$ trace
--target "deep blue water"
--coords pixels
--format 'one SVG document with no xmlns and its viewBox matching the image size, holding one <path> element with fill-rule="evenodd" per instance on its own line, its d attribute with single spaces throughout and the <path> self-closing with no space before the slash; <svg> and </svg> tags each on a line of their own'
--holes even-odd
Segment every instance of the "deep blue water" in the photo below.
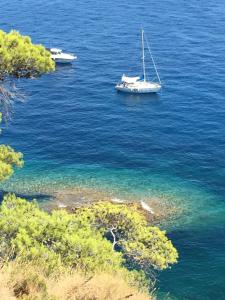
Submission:
<svg viewBox="0 0 225 300">
<path fill-rule="evenodd" d="M 17 29 L 23 34 L 31 35 L 34 42 L 62 48 L 78 55 L 78 60 L 71 66 L 58 67 L 56 72 L 35 80 L 22 80 L 17 84 L 27 95 L 27 103 L 16 103 L 12 122 L 3 132 L 1 139 L 24 153 L 26 164 L 23 170 L 17 172 L 9 184 L 12 190 L 24 189 L 27 193 L 36 193 L 43 185 L 64 187 L 76 185 L 109 189 L 119 196 L 129 194 L 137 198 L 159 195 L 167 197 L 179 207 L 186 209 L 174 226 L 168 226 L 168 232 L 180 254 L 179 264 L 159 275 L 159 293 L 162 298 L 168 293 L 172 299 L 202 300 L 207 299 L 225 299 L 225 138 L 225 59 L 225 9 L 223 1 L 154 1 L 141 0 L 137 1 L 90 1 L 66 1 L 16 0 L 6 1 L 0 0 L 0 27 L 4 30 Z M 115 92 L 114 86 L 124 72 L 136 75 L 140 67 L 140 29 L 142 25 L 150 41 L 163 83 L 163 90 L 159 95 L 143 96 L 125 95 Z"/>
</svg>

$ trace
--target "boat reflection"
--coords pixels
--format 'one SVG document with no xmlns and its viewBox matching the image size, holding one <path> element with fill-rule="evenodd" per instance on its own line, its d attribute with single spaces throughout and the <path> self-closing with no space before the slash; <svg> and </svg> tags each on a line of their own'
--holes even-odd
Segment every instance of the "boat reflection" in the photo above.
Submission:
<svg viewBox="0 0 225 300">
<path fill-rule="evenodd" d="M 136 106 L 145 103 L 159 103 L 160 101 L 160 95 L 156 93 L 148 94 L 131 94 L 119 93 L 120 95 L 121 100 L 126 104 L 124 105 L 131 106 Z"/>
</svg>

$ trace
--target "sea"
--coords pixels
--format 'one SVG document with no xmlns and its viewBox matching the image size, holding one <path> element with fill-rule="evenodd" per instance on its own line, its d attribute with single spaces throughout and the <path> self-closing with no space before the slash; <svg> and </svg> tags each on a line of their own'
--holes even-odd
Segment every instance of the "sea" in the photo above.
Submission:
<svg viewBox="0 0 225 300">
<path fill-rule="evenodd" d="M 160 272 L 157 277 L 157 289 L 158 299 L 185 300 L 225 300 L 225 84 L 225 6 L 222 0 L 193 1 L 151 0 L 130 1 L 76 0 L 16 0 L 6 1 L 0 0 L 0 28 L 5 31 L 18 30 L 21 34 L 31 36 L 34 43 L 43 44 L 47 47 L 57 47 L 77 55 L 77 61 L 70 65 L 59 65 L 54 73 L 47 74 L 38 79 L 20 80 L 16 82 L 17 88 L 26 95 L 26 102 L 15 102 L 11 121 L 2 127 L 1 143 L 8 144 L 24 154 L 25 168 L 16 171 L 12 179 L 1 185 L 1 191 L 11 191 L 29 197 L 34 197 L 40 202 L 49 201 L 49 191 L 64 191 L 76 188 L 85 190 L 102 191 L 120 199 L 133 199 L 147 202 L 152 198 L 161 205 L 160 200 L 176 209 L 172 222 L 165 222 L 162 226 L 179 252 L 179 262 L 168 270 Z M 134 76 L 142 75 L 141 66 L 141 31 L 143 27 L 160 75 L 163 87 L 160 93 L 149 95 L 118 94 L 114 87 L 123 74 Z M 146 63 L 149 79 L 157 80 L 150 58 L 146 51 Z"/>
</svg>

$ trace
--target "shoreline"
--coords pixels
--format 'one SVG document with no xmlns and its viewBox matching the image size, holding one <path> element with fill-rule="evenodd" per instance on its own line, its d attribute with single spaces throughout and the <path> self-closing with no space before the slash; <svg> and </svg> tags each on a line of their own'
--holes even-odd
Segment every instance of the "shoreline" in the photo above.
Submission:
<svg viewBox="0 0 225 300">
<path fill-rule="evenodd" d="M 154 192 L 152 195 L 150 188 L 147 193 L 136 193 L 133 191 L 121 190 L 104 186 L 101 187 L 93 185 L 88 186 L 88 182 L 86 180 L 85 184 L 66 182 L 57 182 L 55 181 L 49 182 L 30 180 L 32 181 L 12 181 L 7 184 L 2 184 L 1 189 L 2 193 L 14 193 L 19 197 L 37 201 L 40 207 L 47 211 L 51 211 L 54 209 L 63 209 L 72 210 L 83 205 L 89 205 L 92 203 L 102 201 L 107 201 L 113 203 L 120 203 L 132 206 L 136 206 L 141 212 L 145 214 L 148 220 L 154 225 L 166 227 L 167 229 L 175 225 L 182 215 L 185 215 L 186 207 L 182 205 L 181 199 L 177 199 L 171 195 L 158 192 L 159 196 Z"/>
<path fill-rule="evenodd" d="M 103 189 L 89 188 L 79 186 L 72 188 L 61 188 L 57 190 L 53 191 L 51 189 L 43 191 L 48 196 L 48 200 L 40 201 L 37 200 L 41 208 L 48 211 L 51 211 L 55 209 L 65 209 L 71 211 L 79 207 L 89 205 L 96 202 L 103 201 L 110 202 L 116 204 L 126 204 L 129 206 L 133 206 L 144 214 L 148 220 L 158 225 L 162 222 L 169 222 L 175 219 L 181 215 L 183 209 L 180 207 L 176 207 L 175 204 L 169 202 L 169 200 L 163 197 L 154 197 L 156 196 L 142 198 L 134 197 L 131 193 L 131 195 L 125 197 L 121 197 L 113 192 L 109 192 Z M 32 195 L 29 196 L 32 198 Z"/>
<path fill-rule="evenodd" d="M 15 193 L 17 196 L 31 200 L 36 200 L 41 208 L 49 212 L 55 209 L 64 209 L 71 211 L 79 207 L 89 205 L 96 202 L 103 201 L 110 202 L 116 204 L 126 204 L 129 206 L 133 206 L 144 214 L 149 221 L 156 225 L 158 225 L 165 222 L 168 223 L 177 218 L 182 214 L 183 208 L 181 207 L 177 207 L 166 198 L 164 197 L 145 197 L 143 198 L 131 195 L 125 197 L 121 197 L 113 192 L 109 192 L 103 189 L 89 188 L 79 186 L 72 188 L 59 188 L 58 190 L 49 188 L 43 188 L 38 192 L 26 191 L 26 193 L 14 191 L 12 189 L 8 190 L 1 190 L 2 194 L 11 193 Z"/>
</svg>

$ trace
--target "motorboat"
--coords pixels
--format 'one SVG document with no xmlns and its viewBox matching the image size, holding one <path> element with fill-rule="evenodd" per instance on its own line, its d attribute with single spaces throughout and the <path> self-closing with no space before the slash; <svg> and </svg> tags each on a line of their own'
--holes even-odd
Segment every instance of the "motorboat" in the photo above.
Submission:
<svg viewBox="0 0 225 300">
<path fill-rule="evenodd" d="M 50 48 L 46 49 L 51 53 L 51 58 L 57 63 L 70 63 L 77 59 L 77 57 L 72 54 L 69 54 L 62 51 L 61 49 L 57 48 Z"/>
<path fill-rule="evenodd" d="M 148 93 L 157 93 L 161 88 L 162 87 L 161 82 L 157 68 L 148 43 L 144 35 L 144 31 L 143 28 L 141 33 L 142 39 L 142 69 L 143 75 L 141 76 L 137 76 L 133 77 L 127 76 L 124 73 L 120 81 L 116 86 L 115 88 L 119 91 L 127 93 L 145 94 Z M 157 78 L 157 82 L 148 80 L 146 72 L 145 59 L 145 39 L 148 48 Z"/>
</svg>

